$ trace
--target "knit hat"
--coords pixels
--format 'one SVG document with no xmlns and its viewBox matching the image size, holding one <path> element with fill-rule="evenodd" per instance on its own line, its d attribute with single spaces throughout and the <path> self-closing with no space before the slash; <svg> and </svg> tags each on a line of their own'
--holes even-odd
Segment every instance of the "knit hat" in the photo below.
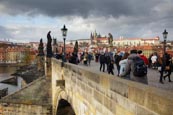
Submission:
<svg viewBox="0 0 173 115">
<path fill-rule="evenodd" d="M 130 53 L 133 54 L 137 54 L 137 50 L 131 50 Z"/>
<path fill-rule="evenodd" d="M 138 52 L 138 54 L 142 54 L 142 50 L 138 50 L 137 54 Z"/>
</svg>

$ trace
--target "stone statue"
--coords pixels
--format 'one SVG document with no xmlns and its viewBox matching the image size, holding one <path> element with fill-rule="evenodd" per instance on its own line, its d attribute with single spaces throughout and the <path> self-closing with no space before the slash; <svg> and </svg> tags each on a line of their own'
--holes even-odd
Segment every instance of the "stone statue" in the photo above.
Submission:
<svg viewBox="0 0 173 115">
<path fill-rule="evenodd" d="M 79 49 L 78 48 L 78 41 L 76 40 L 73 52 L 75 52 L 77 54 Z"/>
<path fill-rule="evenodd" d="M 47 35 L 47 57 L 52 57 L 53 56 L 52 49 L 52 44 L 51 46 L 52 42 L 52 39 L 50 34 L 51 32 L 50 30 Z"/>
<path fill-rule="evenodd" d="M 42 39 L 40 39 L 40 43 L 38 49 L 38 56 L 44 56 L 44 50 L 43 52 L 44 48 L 43 44 Z"/>
<path fill-rule="evenodd" d="M 108 42 L 111 47 L 113 44 L 113 37 L 111 33 L 109 33 L 108 36 Z"/>
</svg>

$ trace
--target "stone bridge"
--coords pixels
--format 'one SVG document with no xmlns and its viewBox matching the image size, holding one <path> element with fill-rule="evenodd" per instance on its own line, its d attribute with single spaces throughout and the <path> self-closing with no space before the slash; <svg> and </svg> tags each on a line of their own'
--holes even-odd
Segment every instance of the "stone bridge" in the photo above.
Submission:
<svg viewBox="0 0 173 115">
<path fill-rule="evenodd" d="M 74 111 L 78 115 L 173 115 L 173 93 L 167 92 L 163 90 L 159 89 L 139 83 L 123 79 L 106 74 L 102 73 L 95 73 L 87 70 L 77 65 L 69 64 L 70 63 L 65 63 L 64 67 L 61 67 L 61 62 L 55 59 L 52 59 L 52 103 L 53 115 L 56 115 L 58 108 L 57 110 L 60 100 L 65 100 L 70 104 Z"/>
<path fill-rule="evenodd" d="M 0 101 L 0 115 L 74 115 L 74 114 L 79 115 L 173 115 L 173 93 L 169 92 L 153 87 L 139 83 L 123 79 L 110 75 L 103 73 L 94 72 L 87 70 L 81 66 L 75 65 L 66 62 L 62 68 L 62 62 L 53 58 L 46 62 L 52 64 L 46 66 L 46 77 L 37 80 L 15 93 L 7 96 Z M 61 112 L 62 107 L 64 110 Z"/>
</svg>

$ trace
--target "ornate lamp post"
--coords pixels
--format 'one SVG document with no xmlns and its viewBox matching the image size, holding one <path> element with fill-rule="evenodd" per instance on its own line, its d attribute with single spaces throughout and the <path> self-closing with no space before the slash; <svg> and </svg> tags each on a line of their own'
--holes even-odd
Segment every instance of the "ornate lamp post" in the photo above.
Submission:
<svg viewBox="0 0 173 115">
<path fill-rule="evenodd" d="M 163 62 L 165 68 L 165 59 L 166 47 L 166 43 L 168 32 L 166 30 L 166 28 L 163 33 L 162 32 L 164 40 L 163 47 Z"/>
<path fill-rule="evenodd" d="M 68 29 L 67 29 L 65 25 L 64 25 L 62 29 L 61 29 L 64 42 L 64 46 L 62 60 L 64 62 L 66 62 L 66 56 L 65 58 L 66 54 L 65 47 L 65 42 Z"/>
<path fill-rule="evenodd" d="M 166 28 L 163 33 L 162 32 L 164 40 L 163 49 L 164 47 L 163 52 L 163 57 L 166 51 L 166 43 L 168 32 L 167 33 Z"/>
<path fill-rule="evenodd" d="M 164 40 L 163 47 L 163 62 L 162 66 L 163 70 L 162 68 L 161 73 L 162 75 L 160 77 L 160 83 L 162 83 L 163 85 L 163 83 L 162 79 L 164 70 L 166 65 L 166 59 L 165 55 L 166 51 L 166 41 L 168 33 L 166 30 L 166 28 L 163 33 L 162 32 Z"/>
</svg>

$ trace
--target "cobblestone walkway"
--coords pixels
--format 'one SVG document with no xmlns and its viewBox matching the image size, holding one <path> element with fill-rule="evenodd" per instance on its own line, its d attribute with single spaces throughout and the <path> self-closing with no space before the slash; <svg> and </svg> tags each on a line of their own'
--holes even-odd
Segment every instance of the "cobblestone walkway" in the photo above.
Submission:
<svg viewBox="0 0 173 115">
<path fill-rule="evenodd" d="M 148 75 L 147 73 L 148 79 L 148 83 L 151 87 L 152 86 L 166 90 L 171 91 L 169 92 L 173 92 L 173 82 L 169 82 L 168 83 L 168 78 L 165 79 L 167 80 L 163 80 L 164 84 L 159 83 L 159 80 L 160 74 L 157 70 L 149 69 L 148 70 Z M 94 61 L 92 61 L 90 66 L 87 66 L 81 63 L 79 65 L 91 71 L 98 72 L 100 72 L 99 67 L 100 67 L 99 63 L 97 63 Z M 114 65 L 115 69 L 114 68 L 114 73 L 115 75 L 113 76 L 117 77 L 116 74 L 117 76 L 117 72 L 116 65 Z M 173 81 L 173 74 L 172 72 L 171 79 Z M 106 73 L 108 72 L 103 72 Z"/>
</svg>

